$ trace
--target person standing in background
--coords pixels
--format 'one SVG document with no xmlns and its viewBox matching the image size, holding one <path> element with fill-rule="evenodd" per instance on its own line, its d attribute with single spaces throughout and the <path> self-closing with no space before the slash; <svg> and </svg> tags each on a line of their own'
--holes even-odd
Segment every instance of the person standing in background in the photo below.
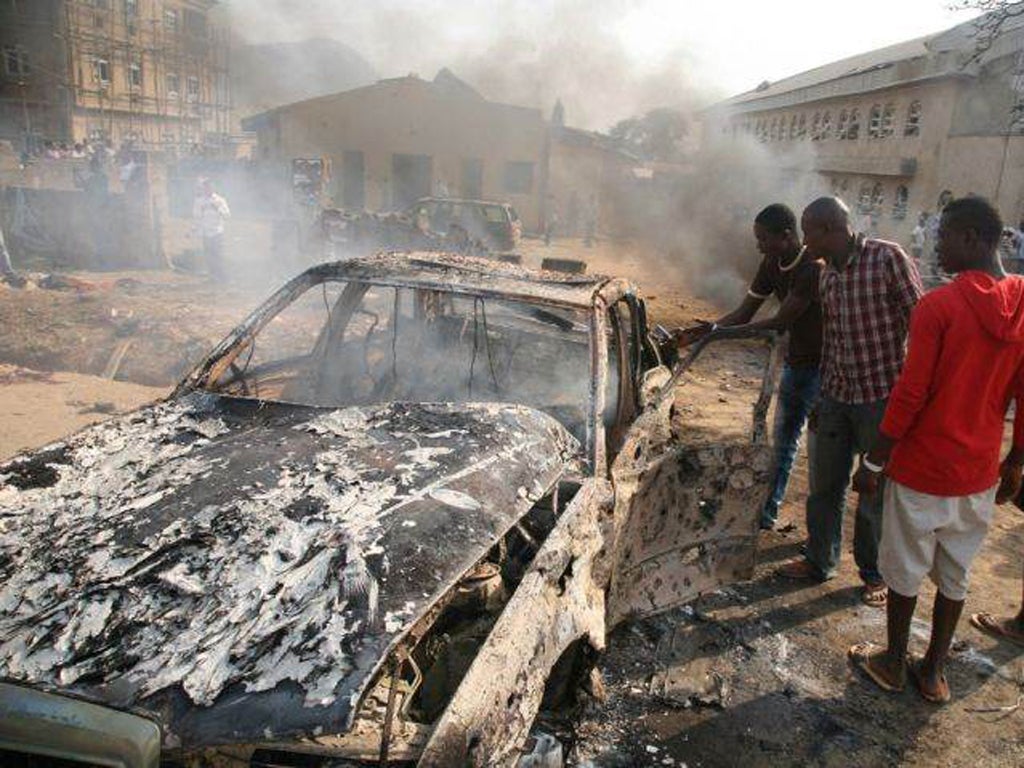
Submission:
<svg viewBox="0 0 1024 768">
<path fill-rule="evenodd" d="M 2 222 L 0 222 L 0 278 L 13 287 L 19 288 L 24 287 L 26 280 L 15 271 L 11 262 L 10 255 L 5 242 L 2 226 Z"/>
<path fill-rule="evenodd" d="M 226 278 L 224 262 L 224 245 L 225 223 L 230 216 L 230 209 L 225 199 L 214 192 L 210 179 L 201 179 L 193 210 L 193 217 L 202 239 L 204 256 L 211 278 L 217 282 L 224 282 Z"/>
<path fill-rule="evenodd" d="M 917 223 L 911 232 L 911 256 L 915 261 L 920 271 L 922 265 L 921 262 L 924 252 L 926 237 L 926 233 L 927 213 L 921 211 Z"/>
</svg>

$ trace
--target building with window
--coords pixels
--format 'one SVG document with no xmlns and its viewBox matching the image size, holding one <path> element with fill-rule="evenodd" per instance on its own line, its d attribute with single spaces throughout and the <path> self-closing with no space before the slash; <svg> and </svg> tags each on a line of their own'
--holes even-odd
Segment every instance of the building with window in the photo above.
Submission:
<svg viewBox="0 0 1024 768">
<path fill-rule="evenodd" d="M 0 0 L 0 52 L 3 58 L 0 74 L 0 137 L 29 147 L 45 140 L 68 142 L 99 138 L 118 145 L 129 140 L 142 149 L 219 142 L 230 130 L 227 31 L 214 17 L 216 0 Z"/>
<path fill-rule="evenodd" d="M 331 164 L 330 192 L 335 204 L 346 208 L 376 210 L 401 210 L 422 196 L 434 195 L 507 201 L 517 209 L 527 229 L 537 229 L 542 213 L 543 190 L 546 184 L 547 125 L 540 110 L 489 101 L 446 69 L 430 81 L 411 76 L 383 80 L 368 86 L 287 105 L 243 119 L 243 129 L 257 133 L 257 159 L 266 166 L 279 166 L 283 174 L 293 159 L 325 157 Z"/>
<path fill-rule="evenodd" d="M 1024 19 L 1011 19 L 987 51 L 979 51 L 974 21 L 949 30 L 845 59 L 754 89 L 717 104 L 705 113 L 705 141 L 716 143 L 754 142 L 763 146 L 763 155 L 784 168 L 785 190 L 757 190 L 758 194 L 784 199 L 798 207 L 817 194 L 833 193 L 842 197 L 882 235 L 906 241 L 920 212 L 935 212 L 941 197 L 982 194 L 996 202 L 1008 222 L 1017 222 L 1024 213 Z"/>
</svg>

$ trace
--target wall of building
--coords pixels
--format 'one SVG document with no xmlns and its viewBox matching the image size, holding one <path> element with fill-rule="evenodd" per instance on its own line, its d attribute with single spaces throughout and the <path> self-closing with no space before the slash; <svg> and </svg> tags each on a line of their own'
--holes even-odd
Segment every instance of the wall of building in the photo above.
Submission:
<svg viewBox="0 0 1024 768">
<path fill-rule="evenodd" d="M 989 61 L 979 70 L 916 59 L 887 67 L 893 75 L 860 92 L 848 87 L 839 87 L 846 79 L 820 84 L 805 92 L 819 96 L 839 91 L 843 95 L 802 101 L 798 94 L 784 94 L 766 98 L 747 97 L 720 106 L 708 112 L 709 134 L 717 142 L 755 142 L 780 164 L 790 163 L 792 184 L 801 191 L 828 190 L 844 198 L 881 235 L 906 243 L 921 212 L 935 213 L 942 193 L 987 195 L 996 201 L 1006 219 L 1017 221 L 1024 204 L 1024 173 L 1021 135 L 1006 136 L 1012 105 L 1019 96 L 1012 88 L 1015 56 L 1006 56 Z M 853 139 L 839 135 L 839 116 L 856 109 L 859 116 L 858 137 Z M 917 131 L 908 128 L 908 116 L 913 104 L 920 108 Z M 872 129 L 872 109 L 881 108 L 881 130 Z M 923 79 L 899 80 L 907 74 L 927 74 Z M 830 130 L 821 130 L 826 113 L 830 118 Z"/>
<path fill-rule="evenodd" d="M 54 33 L 63 27 L 63 3 L 59 0 L 34 0 L 26 3 L 0 3 L 0 120 L 0 138 L 21 144 L 26 134 L 48 137 L 63 137 L 67 135 L 70 91 L 66 88 L 68 68 L 65 46 Z"/>
<path fill-rule="evenodd" d="M 843 198 L 866 219 L 873 215 L 873 225 L 881 235 L 906 242 L 920 212 L 935 210 L 938 196 L 947 185 L 938 163 L 952 124 L 954 110 L 965 82 L 955 77 L 902 85 L 795 105 L 785 109 L 757 110 L 755 104 L 747 105 L 747 112 L 722 116 L 718 123 L 718 134 L 726 140 L 753 140 L 759 142 L 768 154 L 792 165 L 790 177 L 801 195 L 829 191 Z M 849 138 L 853 113 L 857 114 L 857 138 Z M 842 114 L 846 114 L 846 136 L 840 132 Z M 918 115 L 916 123 L 910 119 L 912 108 Z M 872 124 L 872 116 L 878 115 L 875 128 Z M 792 133 L 795 119 L 798 132 Z"/>
<path fill-rule="evenodd" d="M 937 163 L 939 184 L 958 197 L 967 194 L 978 194 L 989 198 L 997 205 L 1007 224 L 1016 224 L 1024 219 L 1024 135 L 1008 136 L 971 136 L 951 137 L 945 144 Z"/>
<path fill-rule="evenodd" d="M 346 167 L 354 168 L 353 153 L 362 153 L 363 206 L 371 210 L 391 210 L 402 206 L 401 181 L 395 179 L 395 155 L 409 155 L 429 158 L 429 187 L 434 194 L 446 188 L 450 196 L 470 195 L 463 176 L 466 161 L 479 162 L 482 198 L 509 202 L 516 207 L 528 231 L 540 226 L 546 127 L 539 111 L 441 93 L 430 83 L 414 78 L 403 78 L 282 108 L 253 121 L 258 134 L 259 159 L 280 164 L 282 168 L 293 158 L 325 156 L 331 160 L 335 203 L 348 206 L 354 201 L 345 199 Z M 516 167 L 518 178 L 509 178 L 509 163 L 525 164 Z M 526 167 L 532 166 L 528 185 L 523 177 Z"/>
</svg>

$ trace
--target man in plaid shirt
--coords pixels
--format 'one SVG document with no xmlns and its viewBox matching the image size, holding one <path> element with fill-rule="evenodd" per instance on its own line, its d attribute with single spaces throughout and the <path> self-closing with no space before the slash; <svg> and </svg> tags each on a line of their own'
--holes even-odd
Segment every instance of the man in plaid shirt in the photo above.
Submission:
<svg viewBox="0 0 1024 768">
<path fill-rule="evenodd" d="M 780 574 L 792 578 L 825 580 L 834 576 L 840 559 L 843 514 L 855 454 L 865 455 L 876 439 L 889 394 L 900 371 L 904 357 L 910 312 L 924 291 L 916 265 L 897 244 L 856 235 L 851 225 L 849 208 L 838 198 L 819 198 L 806 207 L 801 222 L 806 247 L 812 256 L 826 260 L 820 286 L 823 317 L 823 335 L 821 396 L 810 423 L 810 493 L 806 506 L 808 537 L 804 559 L 784 565 Z M 864 587 L 863 602 L 882 607 L 887 592 L 876 563 L 881 530 L 882 493 L 858 502 L 854 532 L 854 555 Z"/>
</svg>

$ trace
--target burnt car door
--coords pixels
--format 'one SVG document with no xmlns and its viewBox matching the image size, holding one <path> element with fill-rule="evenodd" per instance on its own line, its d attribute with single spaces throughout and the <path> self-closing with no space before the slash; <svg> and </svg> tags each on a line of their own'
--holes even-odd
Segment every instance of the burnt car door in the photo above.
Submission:
<svg viewBox="0 0 1024 768">
<path fill-rule="evenodd" d="M 615 491 L 615 549 L 608 603 L 608 628 L 623 620 L 648 616 L 685 603 L 702 593 L 752 576 L 756 558 L 759 512 L 768 491 L 771 474 L 771 452 L 767 436 L 766 418 L 774 383 L 775 335 L 716 331 L 674 367 L 671 378 L 651 397 L 641 397 L 643 408 L 619 444 L 610 472 Z M 680 439 L 676 400 L 685 397 L 685 388 L 677 387 L 686 371 L 707 345 L 730 338 L 761 337 L 767 341 L 761 391 L 755 405 L 751 430 L 745 437 L 723 440 L 689 435 Z M 639 326 L 642 317 L 631 319 Z"/>
</svg>

